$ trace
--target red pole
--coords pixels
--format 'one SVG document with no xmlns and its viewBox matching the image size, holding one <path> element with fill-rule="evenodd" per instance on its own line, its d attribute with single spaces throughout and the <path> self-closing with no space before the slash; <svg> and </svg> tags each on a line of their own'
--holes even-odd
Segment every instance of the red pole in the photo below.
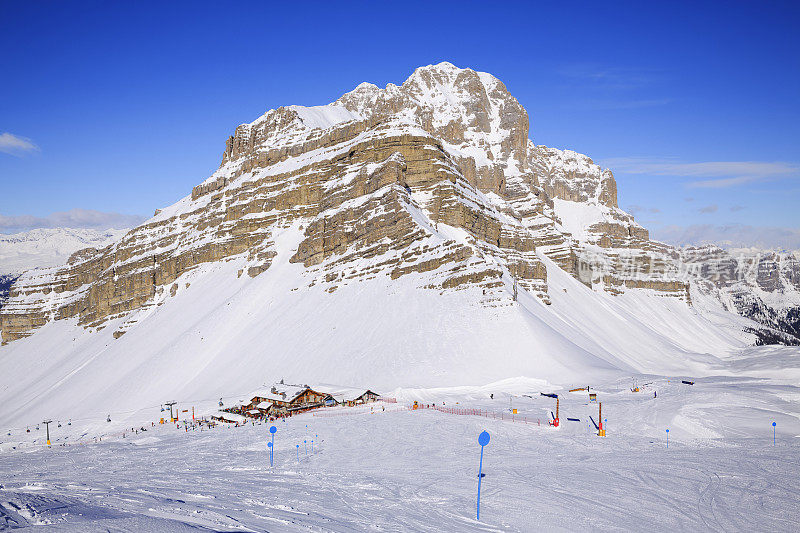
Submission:
<svg viewBox="0 0 800 533">
<path fill-rule="evenodd" d="M 601 402 L 597 405 L 599 405 L 599 430 L 602 431 L 603 429 L 602 409 L 602 404 Z"/>
</svg>

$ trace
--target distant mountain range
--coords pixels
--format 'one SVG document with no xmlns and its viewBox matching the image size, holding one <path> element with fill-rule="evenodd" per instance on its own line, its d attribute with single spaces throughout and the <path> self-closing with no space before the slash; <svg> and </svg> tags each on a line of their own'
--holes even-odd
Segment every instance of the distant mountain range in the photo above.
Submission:
<svg viewBox="0 0 800 533">
<path fill-rule="evenodd" d="M 81 249 L 92 247 L 97 248 L 104 247 L 123 235 L 128 231 L 115 229 L 103 230 L 72 228 L 47 228 L 45 229 L 36 229 L 21 233 L 11 234 L 0 234 L 0 275 L 18 275 L 25 270 L 36 268 L 59 266 L 65 264 L 70 255 Z"/>
</svg>

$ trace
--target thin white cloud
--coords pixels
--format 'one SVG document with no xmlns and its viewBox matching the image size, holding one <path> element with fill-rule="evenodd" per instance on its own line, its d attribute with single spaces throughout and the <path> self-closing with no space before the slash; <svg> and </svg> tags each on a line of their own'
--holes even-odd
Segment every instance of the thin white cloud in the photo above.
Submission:
<svg viewBox="0 0 800 533">
<path fill-rule="evenodd" d="M 650 208 L 635 204 L 627 206 L 626 211 L 634 215 L 641 213 L 646 213 L 657 214 L 661 212 L 659 208 L 652 207 Z"/>
<path fill-rule="evenodd" d="M 663 71 L 652 69 L 623 67 L 586 63 L 565 65 L 557 70 L 567 91 L 575 91 L 577 99 L 569 103 L 569 107 L 596 111 L 619 110 L 633 110 L 671 104 L 675 99 L 653 93 L 649 86 L 659 83 L 664 78 Z"/>
<path fill-rule="evenodd" d="M 787 227 L 761 227 L 737 224 L 723 225 L 700 224 L 687 226 L 671 225 L 657 228 L 652 231 L 654 238 L 677 246 L 690 245 L 716 244 L 726 248 L 748 248 L 800 250 L 800 229 Z"/>
<path fill-rule="evenodd" d="M 649 107 L 663 106 L 670 104 L 673 100 L 669 98 L 664 98 L 660 99 L 612 99 L 586 100 L 577 102 L 576 105 L 582 108 L 597 110 L 614 110 L 637 109 Z"/>
<path fill-rule="evenodd" d="M 687 163 L 668 159 L 633 157 L 604 159 L 602 165 L 620 173 L 658 175 L 697 178 L 706 178 L 689 182 L 688 186 L 692 188 L 725 188 L 752 182 L 794 177 L 800 176 L 800 164 L 787 162 L 741 161 L 720 161 Z"/>
<path fill-rule="evenodd" d="M 31 141 L 30 139 L 12 134 L 8 132 L 0 133 L 0 152 L 18 156 L 39 150 L 38 146 Z"/>
<path fill-rule="evenodd" d="M 714 204 L 712 205 L 704 206 L 698 210 L 699 213 L 706 214 L 714 213 L 718 211 L 718 206 Z"/>
<path fill-rule="evenodd" d="M 595 88 L 607 90 L 629 90 L 638 89 L 652 84 L 663 78 L 662 72 L 654 69 L 648 69 L 617 67 L 595 64 L 572 64 L 559 67 L 558 72 L 561 76 L 579 81 L 583 84 L 590 84 Z"/>
<path fill-rule="evenodd" d="M 76 208 L 66 212 L 56 212 L 44 217 L 39 217 L 31 215 L 20 215 L 8 216 L 0 214 L 0 233 L 15 233 L 37 228 L 65 227 L 70 228 L 87 228 L 100 230 L 111 229 L 123 229 L 133 227 L 144 221 L 145 217 L 138 215 L 123 214 Z"/>
</svg>

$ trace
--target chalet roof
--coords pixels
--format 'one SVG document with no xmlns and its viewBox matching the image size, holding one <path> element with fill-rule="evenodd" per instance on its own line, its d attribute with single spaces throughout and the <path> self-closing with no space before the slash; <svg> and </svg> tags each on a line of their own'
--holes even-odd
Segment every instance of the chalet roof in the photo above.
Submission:
<svg viewBox="0 0 800 533">
<path fill-rule="evenodd" d="M 258 398 L 262 398 L 267 401 L 260 403 L 273 402 L 288 402 L 292 399 L 287 395 L 284 399 L 284 397 L 278 394 L 269 393 L 265 393 L 254 396 L 254 400 L 257 396 Z"/>
<path fill-rule="evenodd" d="M 277 383 L 268 388 L 264 387 L 253 392 L 250 397 L 253 399 L 260 398 L 271 401 L 290 402 L 294 400 L 311 387 L 303 385 L 292 385 Z"/>
<path fill-rule="evenodd" d="M 233 413 L 223 411 L 219 411 L 213 416 L 231 422 L 246 422 L 247 418 L 241 415 Z"/>
<path fill-rule="evenodd" d="M 354 401 L 363 396 L 364 394 L 368 393 L 377 394 L 368 389 L 356 388 L 334 387 L 329 387 L 323 389 L 335 399 L 339 403 L 350 401 Z"/>
<path fill-rule="evenodd" d="M 268 401 L 263 401 L 259 403 L 256 406 L 257 409 L 264 409 L 264 410 L 268 409 L 272 406 L 272 402 Z"/>
</svg>

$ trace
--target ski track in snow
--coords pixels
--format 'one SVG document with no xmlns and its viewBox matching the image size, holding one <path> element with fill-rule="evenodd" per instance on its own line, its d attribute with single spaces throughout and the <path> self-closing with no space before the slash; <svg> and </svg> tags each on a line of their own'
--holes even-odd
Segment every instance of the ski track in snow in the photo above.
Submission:
<svg viewBox="0 0 800 533">
<path fill-rule="evenodd" d="M 708 401 L 722 392 L 769 396 L 761 386 L 711 381 L 691 387 L 656 379 L 639 395 L 622 386 L 600 388 L 609 436 L 601 439 L 586 427 L 587 415 L 597 412 L 584 393 L 561 393 L 561 417 L 579 417 L 582 422 L 564 422 L 560 430 L 537 424 L 552 407 L 550 398 L 496 395 L 494 400 L 438 393 L 446 405 L 502 412 L 512 403 L 530 424 L 422 410 L 410 411 L 402 404 L 380 404 L 297 416 L 277 424 L 274 469 L 269 467 L 267 424 L 186 432 L 168 424 L 142 433 L 82 446 L 25 447 L 0 453 L 0 529 L 34 525 L 74 531 L 212 530 L 217 531 L 506 531 L 557 530 L 734 531 L 751 530 L 792 531 L 800 517 L 800 467 L 795 460 L 800 442 L 783 432 L 773 448 L 767 420 L 741 422 L 744 438 L 702 439 L 688 429 L 673 426 L 669 449 L 665 448 L 663 424 L 675 411 Z M 484 428 L 492 435 L 484 457 L 481 523 L 475 520 L 478 435 Z M 718 422 L 736 427 L 734 411 Z M 302 440 L 309 441 L 307 458 Z"/>
</svg>

